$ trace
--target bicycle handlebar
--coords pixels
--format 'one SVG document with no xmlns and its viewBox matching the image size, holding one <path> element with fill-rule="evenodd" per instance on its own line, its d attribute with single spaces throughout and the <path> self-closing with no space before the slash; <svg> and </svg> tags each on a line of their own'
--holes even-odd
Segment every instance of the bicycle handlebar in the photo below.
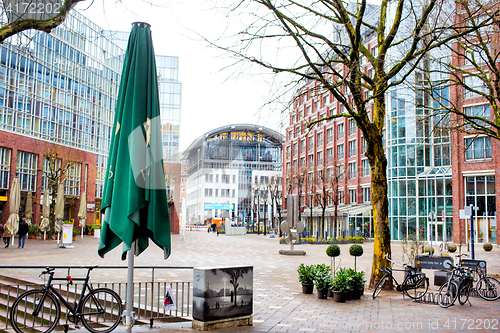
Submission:
<svg viewBox="0 0 500 333">
<path fill-rule="evenodd" d="M 403 262 L 403 264 L 400 264 L 393 261 L 389 258 L 387 253 L 386 252 L 385 258 L 390 262 L 395 265 L 402 266 L 400 267 L 405 267 L 409 264 L 407 264 Z"/>
</svg>

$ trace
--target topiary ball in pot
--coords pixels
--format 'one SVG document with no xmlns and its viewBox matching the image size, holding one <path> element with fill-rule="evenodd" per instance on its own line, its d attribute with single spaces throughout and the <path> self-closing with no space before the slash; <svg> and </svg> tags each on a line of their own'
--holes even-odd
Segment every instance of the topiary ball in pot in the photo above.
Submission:
<svg viewBox="0 0 500 333">
<path fill-rule="evenodd" d="M 340 255 L 340 247 L 336 244 L 332 244 L 328 246 L 326 250 L 326 254 L 331 257 L 336 257 Z"/>
<path fill-rule="evenodd" d="M 364 253 L 362 246 L 357 244 L 353 244 L 349 249 L 349 252 L 351 256 L 356 256 L 354 257 L 360 256 Z"/>
<path fill-rule="evenodd" d="M 451 243 L 449 244 L 448 245 L 448 250 L 451 254 L 452 253 L 456 252 L 457 248 L 457 245 L 455 243 Z"/>
<path fill-rule="evenodd" d="M 483 248 L 484 250 L 490 252 L 488 251 L 492 251 L 493 247 L 492 243 L 488 242 L 487 242 L 483 244 Z"/>
</svg>

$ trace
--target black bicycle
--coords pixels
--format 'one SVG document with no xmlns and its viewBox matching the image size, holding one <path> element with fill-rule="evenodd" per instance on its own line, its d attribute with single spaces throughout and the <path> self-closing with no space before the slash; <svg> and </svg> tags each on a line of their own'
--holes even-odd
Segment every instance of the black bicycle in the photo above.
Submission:
<svg viewBox="0 0 500 333">
<path fill-rule="evenodd" d="M 475 281 L 477 281 L 475 288 L 479 296 L 486 300 L 490 301 L 494 301 L 500 299 L 500 281 L 492 277 L 486 276 L 484 269 L 485 268 L 477 267 L 471 271 Z"/>
<path fill-rule="evenodd" d="M 99 288 L 93 289 L 89 282 L 90 272 L 98 266 L 82 267 L 89 270 L 85 278 L 73 278 L 69 276 L 62 278 L 54 278 L 54 268 L 47 267 L 40 276 L 48 274 L 48 280 L 43 288 L 26 291 L 15 300 L 10 311 L 10 321 L 12 326 L 17 333 L 38 332 L 50 333 L 57 326 L 61 315 L 61 301 L 69 310 L 67 319 L 75 324 L 77 328 L 80 321 L 87 330 L 94 333 L 107 333 L 113 331 L 121 321 L 123 307 L 121 298 L 116 292 L 108 288 Z M 75 302 L 72 306 L 52 285 L 52 281 L 68 281 L 70 285 L 75 281 L 84 281 L 78 302 L 75 294 Z"/>
<path fill-rule="evenodd" d="M 438 303 L 441 307 L 446 308 L 452 306 L 458 298 L 460 304 L 463 305 L 469 300 L 470 291 L 474 289 L 473 282 L 474 284 L 474 277 L 469 269 L 462 267 L 461 255 L 458 255 L 459 261 L 458 266 L 453 266 L 448 281 L 441 286 L 438 293 Z"/>
<path fill-rule="evenodd" d="M 379 270 L 386 273 L 382 277 L 377 284 L 373 293 L 373 300 L 377 297 L 386 284 L 390 277 L 395 282 L 396 286 L 396 290 L 413 299 L 419 299 L 423 297 L 427 292 L 429 285 L 429 281 L 425 274 L 417 271 L 417 267 L 404 263 L 401 265 L 396 263 L 389 259 L 386 254 L 386 258 L 391 264 L 396 265 L 403 267 L 406 274 L 402 284 L 399 284 L 392 274 L 393 270 L 392 266 L 390 266 L 385 269 L 378 267 Z"/>
</svg>

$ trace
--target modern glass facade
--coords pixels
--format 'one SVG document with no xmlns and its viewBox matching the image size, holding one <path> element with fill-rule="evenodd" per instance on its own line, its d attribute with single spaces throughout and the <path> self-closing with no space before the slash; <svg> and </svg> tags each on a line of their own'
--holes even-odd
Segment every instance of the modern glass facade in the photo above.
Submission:
<svg viewBox="0 0 500 333">
<path fill-rule="evenodd" d="M 28 192 L 36 192 L 37 198 L 49 184 L 43 172 L 48 168 L 44 155 L 49 147 L 56 146 L 62 159 L 72 158 L 78 162 L 66 176 L 65 195 L 78 197 L 83 188 L 87 189 L 87 202 L 95 205 L 95 220 L 99 220 L 99 205 L 102 194 L 115 107 L 121 76 L 122 62 L 129 33 L 112 33 L 105 31 L 76 11 L 72 11 L 64 22 L 49 34 L 31 30 L 10 38 L 0 46 L 0 130 L 2 134 L 0 141 L 0 170 L 1 174 L 0 189 L 6 195 L 13 177 L 19 175 L 21 182 L 22 202 Z M 157 56 L 161 110 L 164 131 L 163 135 L 165 160 L 179 162 L 178 145 L 180 122 L 180 84 L 178 80 L 178 57 Z"/>
<path fill-rule="evenodd" d="M 228 217 L 239 222 L 248 222 L 253 218 L 252 203 L 253 190 L 258 186 L 262 192 L 261 199 L 265 196 L 265 186 L 270 178 L 274 176 L 281 179 L 282 169 L 282 144 L 284 137 L 275 131 L 260 126 L 243 124 L 222 127 L 209 132 L 194 141 L 184 153 L 183 158 L 187 163 L 187 224 L 203 223 L 205 219 L 212 218 Z M 272 204 L 260 204 L 261 217 L 265 216 L 269 218 Z"/>
</svg>

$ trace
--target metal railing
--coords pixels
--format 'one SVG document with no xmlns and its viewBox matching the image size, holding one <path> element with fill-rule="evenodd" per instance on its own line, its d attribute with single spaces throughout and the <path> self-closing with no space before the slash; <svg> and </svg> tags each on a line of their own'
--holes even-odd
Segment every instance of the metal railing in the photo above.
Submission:
<svg viewBox="0 0 500 333">
<path fill-rule="evenodd" d="M 192 281 L 178 282 L 155 281 L 155 273 L 159 270 L 192 270 L 192 267 L 150 266 L 135 266 L 133 271 L 146 269 L 151 271 L 151 281 L 143 282 L 134 282 L 134 309 L 136 320 L 141 321 L 151 322 L 155 320 L 163 320 L 167 321 L 174 317 L 188 320 L 192 319 Z M 45 285 L 41 283 L 6 282 L 9 280 L 8 274 L 2 274 L 2 269 L 35 269 L 42 270 L 48 266 L 0 266 L 0 275 L 4 275 L 5 284 L 0 284 L 0 308 L 5 310 L 0 311 L 0 329 L 10 327 L 10 323 L 7 317 L 10 312 L 10 308 L 17 297 L 27 290 L 36 289 L 40 289 Z M 69 303 L 73 304 L 80 294 L 82 285 L 73 282 L 72 286 L 66 283 L 60 284 L 53 284 L 60 294 L 64 296 Z M 95 282 L 96 278 L 91 276 L 91 282 L 92 288 L 106 287 L 111 289 L 118 293 L 125 304 L 126 298 L 127 282 Z M 163 302 L 169 286 L 170 285 L 172 289 L 177 310 L 166 311 Z M 69 324 L 69 311 L 63 306 L 61 306 L 61 318 L 59 324 L 64 325 Z M 67 275 L 71 275 L 71 270 L 80 269 L 84 268 L 81 266 L 49 266 L 58 269 L 67 269 Z M 98 266 L 97 269 L 127 269 L 127 266 Z"/>
</svg>

